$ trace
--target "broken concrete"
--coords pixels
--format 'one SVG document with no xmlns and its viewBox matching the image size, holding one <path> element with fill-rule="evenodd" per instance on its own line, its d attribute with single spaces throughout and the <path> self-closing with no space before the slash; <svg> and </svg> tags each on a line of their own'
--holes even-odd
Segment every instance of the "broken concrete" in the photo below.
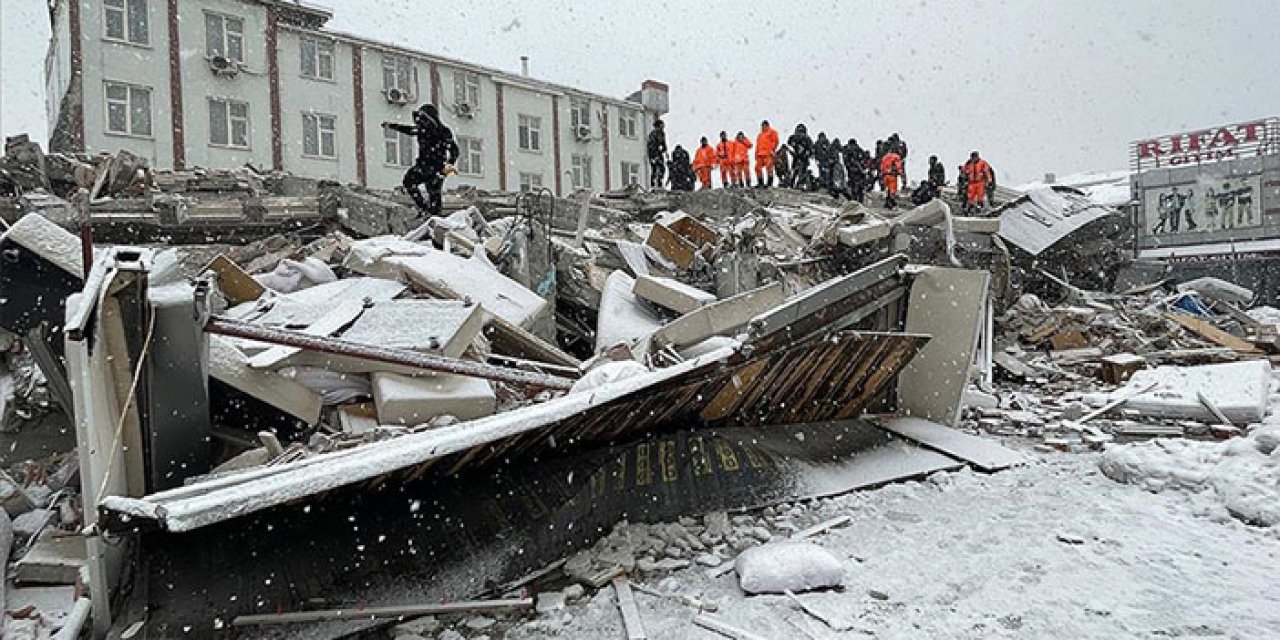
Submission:
<svg viewBox="0 0 1280 640">
<path fill-rule="evenodd" d="M 493 414 L 496 409 L 496 396 L 491 385 L 483 379 L 447 374 L 426 374 L 416 377 L 411 377 L 394 374 L 376 373 L 372 375 L 374 399 L 380 423 L 413 426 L 425 423 L 438 416 L 449 415 L 461 420 L 472 420 Z"/>
</svg>

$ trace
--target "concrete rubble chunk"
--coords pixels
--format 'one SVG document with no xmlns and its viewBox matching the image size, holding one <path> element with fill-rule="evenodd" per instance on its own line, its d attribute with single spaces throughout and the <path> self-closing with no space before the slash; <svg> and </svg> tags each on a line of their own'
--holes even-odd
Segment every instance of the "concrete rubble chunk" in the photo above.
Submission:
<svg viewBox="0 0 1280 640">
<path fill-rule="evenodd" d="M 638 297 L 653 303 L 663 308 L 683 314 L 687 314 L 716 301 L 716 296 L 671 278 L 642 275 L 637 278 L 633 287 L 633 293 Z"/>
<path fill-rule="evenodd" d="M 458 375 L 434 373 L 414 377 L 384 373 L 376 373 L 372 375 L 374 401 L 377 408 L 379 422 L 383 424 L 420 425 L 439 415 L 451 415 L 461 420 L 470 420 L 493 414 L 496 410 L 497 398 L 490 383 L 482 379 Z"/>
<path fill-rule="evenodd" d="M 298 383 L 273 372 L 251 368 L 248 357 L 228 340 L 219 336 L 209 336 L 209 373 L 211 377 L 273 406 L 310 424 L 318 421 L 323 402 L 319 394 Z"/>
<path fill-rule="evenodd" d="M 69 585 L 76 584 L 82 567 L 86 566 L 86 552 L 85 539 L 77 535 L 56 534 L 51 530 L 46 530 L 37 539 L 24 556 L 15 563 L 12 576 L 17 584 L 60 584 Z"/>
</svg>

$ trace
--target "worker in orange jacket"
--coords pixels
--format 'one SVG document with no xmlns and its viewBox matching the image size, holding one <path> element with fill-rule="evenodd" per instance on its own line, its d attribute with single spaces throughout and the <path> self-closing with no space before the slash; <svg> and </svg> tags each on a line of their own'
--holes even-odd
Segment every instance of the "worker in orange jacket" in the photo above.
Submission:
<svg viewBox="0 0 1280 640">
<path fill-rule="evenodd" d="M 892 209 L 896 207 L 896 197 L 899 185 L 899 178 L 905 179 L 905 173 L 901 156 L 894 150 L 888 150 L 881 160 L 879 169 L 886 192 L 885 203 L 886 208 Z"/>
<path fill-rule="evenodd" d="M 722 180 L 722 186 L 726 188 L 733 184 L 733 168 L 732 155 L 733 141 L 729 140 L 726 131 L 720 131 L 720 139 L 716 147 L 716 156 Z"/>
<path fill-rule="evenodd" d="M 757 138 L 755 155 L 756 161 L 756 167 L 757 187 L 772 187 L 775 178 L 774 157 L 779 144 L 779 137 L 777 131 L 771 128 L 770 124 L 767 120 L 762 122 L 761 131 Z M 766 172 L 768 176 L 767 186 L 765 179 Z"/>
<path fill-rule="evenodd" d="M 968 162 L 963 166 L 963 176 L 967 182 L 967 192 L 964 208 L 966 212 L 981 209 L 986 203 L 988 190 L 994 185 L 994 173 L 989 163 L 982 159 L 977 151 L 972 151 Z"/>
<path fill-rule="evenodd" d="M 702 137 L 700 141 L 700 145 L 695 154 L 692 166 L 694 171 L 697 176 L 703 190 L 712 189 L 711 178 L 711 173 L 713 169 L 718 163 L 716 151 L 709 143 L 707 137 Z"/>
<path fill-rule="evenodd" d="M 739 131 L 732 142 L 731 151 L 735 184 L 740 187 L 750 187 L 750 150 L 753 145 L 744 132 Z"/>
</svg>

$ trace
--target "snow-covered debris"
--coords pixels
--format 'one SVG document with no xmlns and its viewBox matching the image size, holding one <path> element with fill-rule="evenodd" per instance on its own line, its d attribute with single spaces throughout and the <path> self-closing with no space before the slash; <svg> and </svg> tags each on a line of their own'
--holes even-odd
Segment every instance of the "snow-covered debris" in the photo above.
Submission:
<svg viewBox="0 0 1280 640">
<path fill-rule="evenodd" d="M 1151 492 L 1181 491 L 1222 506 L 1233 517 L 1250 524 L 1268 526 L 1280 524 L 1280 438 L 1280 425 L 1265 425 L 1254 429 L 1248 436 L 1219 443 L 1184 440 L 1160 440 L 1110 447 L 1102 455 L 1099 465 L 1104 474 L 1115 481 L 1139 486 Z"/>
<path fill-rule="evenodd" d="M 1104 398 L 1109 399 L 1129 397 L 1123 408 L 1138 411 L 1142 416 L 1188 419 L 1213 423 L 1220 422 L 1200 398 L 1204 397 L 1236 424 L 1260 423 L 1266 411 L 1268 395 L 1273 381 L 1270 363 L 1264 359 L 1240 362 L 1190 367 L 1164 366 L 1138 371 L 1130 379 L 1127 384 Z M 1154 389 L 1133 395 L 1137 391 L 1149 388 L 1154 384 Z"/>
<path fill-rule="evenodd" d="M 796 592 L 838 587 L 843 583 L 844 571 L 841 561 L 829 552 L 816 544 L 801 542 L 780 542 L 763 545 L 746 550 L 737 558 L 735 568 L 739 576 L 739 584 L 743 591 L 750 594 Z"/>
</svg>

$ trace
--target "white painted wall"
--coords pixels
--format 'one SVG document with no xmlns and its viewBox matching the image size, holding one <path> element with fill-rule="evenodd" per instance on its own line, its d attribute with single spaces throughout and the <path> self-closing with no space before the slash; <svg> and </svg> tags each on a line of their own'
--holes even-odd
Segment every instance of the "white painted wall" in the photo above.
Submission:
<svg viewBox="0 0 1280 640">
<path fill-rule="evenodd" d="M 390 189 L 399 186 L 407 167 L 386 163 L 382 122 L 388 121 L 412 125 L 412 112 L 417 106 L 430 101 L 430 65 L 422 61 L 413 62 L 415 94 L 407 105 L 389 103 L 384 94 L 382 66 L 384 56 L 393 54 L 385 49 L 363 47 L 362 65 L 364 70 L 363 93 L 364 99 L 367 172 L 368 185 L 373 188 Z M 346 64 L 350 65 L 351 50 L 347 50 L 348 60 Z"/>
<path fill-rule="evenodd" d="M 46 136 L 51 136 L 60 114 L 62 103 L 70 86 L 71 80 L 70 47 L 70 32 L 68 26 L 68 1 L 56 2 L 52 19 L 51 40 L 45 63 L 46 114 L 49 130 Z"/>
<path fill-rule="evenodd" d="M 519 191 L 521 173 L 541 174 L 543 186 L 554 190 L 555 167 L 552 95 L 533 89 L 507 83 L 503 85 L 504 97 L 504 125 L 507 131 L 507 147 L 508 191 Z M 520 150 L 519 123 L 521 114 L 541 118 L 540 151 Z"/>
<path fill-rule="evenodd" d="M 343 42 L 334 42 L 334 76 L 332 81 L 302 76 L 301 32 L 282 27 L 279 37 L 278 53 L 281 89 L 281 131 L 284 170 L 300 175 L 337 180 L 348 183 L 357 182 L 354 89 L 351 46 Z M 334 116 L 336 121 L 335 159 L 310 158 L 304 154 L 303 115 L 310 112 Z"/>
</svg>

